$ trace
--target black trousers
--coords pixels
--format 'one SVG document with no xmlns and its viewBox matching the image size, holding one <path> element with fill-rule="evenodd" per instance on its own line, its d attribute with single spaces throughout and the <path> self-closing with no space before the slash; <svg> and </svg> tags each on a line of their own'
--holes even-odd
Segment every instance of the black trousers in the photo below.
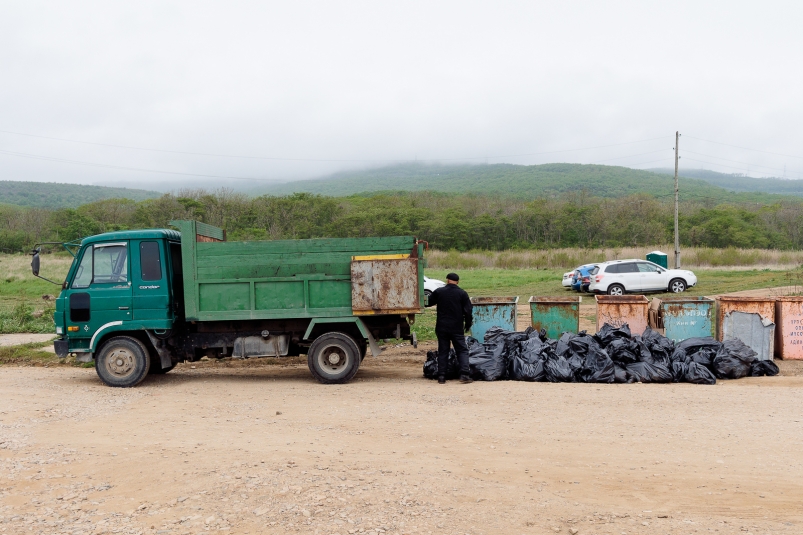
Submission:
<svg viewBox="0 0 803 535">
<path fill-rule="evenodd" d="M 458 361 L 461 375 L 470 376 L 469 357 L 469 353 L 465 336 L 463 333 L 458 334 L 436 331 L 438 343 L 438 368 L 440 376 L 447 368 L 448 355 L 450 348 L 450 344 L 454 347 Z"/>
</svg>

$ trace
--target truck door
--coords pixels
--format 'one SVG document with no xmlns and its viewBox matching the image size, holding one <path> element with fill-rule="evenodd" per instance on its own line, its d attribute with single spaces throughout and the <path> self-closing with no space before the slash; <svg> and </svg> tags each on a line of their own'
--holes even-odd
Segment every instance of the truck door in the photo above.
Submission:
<svg viewBox="0 0 803 535">
<path fill-rule="evenodd" d="M 170 307 L 170 294 L 167 282 L 167 265 L 165 261 L 164 242 L 160 240 L 144 240 L 139 242 L 135 242 L 133 264 L 135 268 L 132 273 L 134 281 L 133 288 L 133 319 L 138 321 L 149 320 L 172 320 L 173 316 Z M 170 328 L 167 324 L 162 328 Z"/>
<path fill-rule="evenodd" d="M 93 338 L 110 326 L 118 325 L 131 319 L 132 293 L 129 265 L 128 242 L 99 243 L 86 247 L 71 285 L 67 291 L 66 308 L 66 322 L 68 334 L 71 338 L 82 341 L 77 346 L 88 348 Z"/>
</svg>

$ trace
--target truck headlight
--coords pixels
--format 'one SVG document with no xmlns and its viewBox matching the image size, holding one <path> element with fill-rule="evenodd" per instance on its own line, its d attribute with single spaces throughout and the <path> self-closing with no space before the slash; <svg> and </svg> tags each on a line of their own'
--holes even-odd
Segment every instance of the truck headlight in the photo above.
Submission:
<svg viewBox="0 0 803 535">
<path fill-rule="evenodd" d="M 56 328 L 56 334 L 60 334 L 59 335 L 63 334 L 63 330 L 62 327 L 58 326 Z"/>
</svg>

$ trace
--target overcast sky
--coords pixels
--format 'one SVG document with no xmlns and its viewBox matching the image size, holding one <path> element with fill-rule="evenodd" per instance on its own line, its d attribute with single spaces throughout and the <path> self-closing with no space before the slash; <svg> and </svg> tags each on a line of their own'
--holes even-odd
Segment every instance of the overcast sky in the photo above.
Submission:
<svg viewBox="0 0 803 535">
<path fill-rule="evenodd" d="M 193 184 L 243 184 L 241 179 L 217 179 L 84 165 L 54 160 L 197 175 L 286 180 L 324 175 L 334 171 L 401 160 L 428 160 L 531 164 L 554 162 L 601 163 L 644 168 L 673 166 L 674 131 L 681 130 L 681 166 L 770 176 L 803 177 L 803 67 L 803 1 L 552 2 L 348 2 L 200 2 L 40 2 L 27 0 L 0 4 L 0 131 L 0 179 L 90 183 L 162 189 Z M 209 156 L 138 150 L 42 138 L 218 155 Z"/>
</svg>

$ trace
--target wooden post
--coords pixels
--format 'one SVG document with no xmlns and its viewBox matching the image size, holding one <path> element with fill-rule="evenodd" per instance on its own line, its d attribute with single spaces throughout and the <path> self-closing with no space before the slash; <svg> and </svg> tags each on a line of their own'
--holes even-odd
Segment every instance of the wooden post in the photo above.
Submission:
<svg viewBox="0 0 803 535">
<path fill-rule="evenodd" d="M 678 222 L 679 202 L 678 193 L 679 189 L 678 184 L 678 164 L 679 156 L 678 152 L 679 148 L 679 132 L 676 130 L 675 157 L 675 170 L 674 174 L 675 188 L 674 222 L 674 236 L 675 258 L 675 269 L 679 269 L 681 266 L 679 239 L 679 226 Z"/>
</svg>

